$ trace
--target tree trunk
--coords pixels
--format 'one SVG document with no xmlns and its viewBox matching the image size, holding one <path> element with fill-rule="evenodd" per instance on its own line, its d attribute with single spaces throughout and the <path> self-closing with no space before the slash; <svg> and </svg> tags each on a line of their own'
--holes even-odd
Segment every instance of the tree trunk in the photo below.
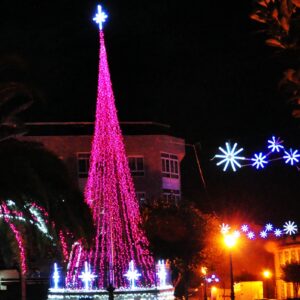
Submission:
<svg viewBox="0 0 300 300">
<path fill-rule="evenodd" d="M 21 298 L 22 300 L 26 300 L 26 275 L 21 273 L 20 277 L 21 283 Z"/>
</svg>

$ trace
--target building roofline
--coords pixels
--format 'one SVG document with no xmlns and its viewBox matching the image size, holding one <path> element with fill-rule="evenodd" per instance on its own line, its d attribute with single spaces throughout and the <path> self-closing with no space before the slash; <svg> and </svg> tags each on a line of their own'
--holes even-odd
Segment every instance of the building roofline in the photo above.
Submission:
<svg viewBox="0 0 300 300">
<path fill-rule="evenodd" d="M 45 126 L 52 125 L 50 126 L 61 125 L 92 125 L 95 123 L 93 122 L 82 121 L 80 122 L 74 122 L 70 121 L 72 122 L 26 122 L 25 125 L 32 126 Z M 170 128 L 170 125 L 157 122 L 147 121 L 122 121 L 124 122 L 120 122 L 120 124 L 127 125 L 153 125 L 162 127 L 166 128 Z"/>
</svg>

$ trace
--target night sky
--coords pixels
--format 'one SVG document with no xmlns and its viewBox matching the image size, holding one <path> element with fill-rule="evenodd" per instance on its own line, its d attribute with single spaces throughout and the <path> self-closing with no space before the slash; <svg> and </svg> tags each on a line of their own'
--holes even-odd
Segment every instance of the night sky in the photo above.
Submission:
<svg viewBox="0 0 300 300">
<path fill-rule="evenodd" d="M 253 208 L 253 203 L 264 203 L 261 212 L 271 207 L 278 208 L 277 218 L 281 214 L 280 209 L 288 206 L 293 214 L 298 207 L 298 190 L 299 172 L 280 164 L 258 174 L 253 170 L 241 171 L 240 175 L 226 175 L 210 161 L 218 145 L 223 145 L 226 140 L 237 141 L 250 150 L 256 151 L 264 147 L 267 139 L 271 134 L 278 134 L 291 146 L 300 148 L 297 136 L 298 122 L 291 118 L 289 108 L 278 92 L 278 82 L 286 65 L 278 60 L 275 51 L 264 44 L 264 36 L 258 32 L 261 28 L 248 18 L 252 8 L 251 0 L 231 1 L 189 1 L 165 0 L 156 1 L 134 0 L 101 1 L 109 16 L 105 28 L 106 45 L 119 116 L 121 121 L 155 121 L 172 125 L 172 133 L 198 145 L 204 172 L 208 186 L 211 209 L 215 210 L 220 203 L 243 204 L 239 211 Z M 96 96 L 98 62 L 98 27 L 92 20 L 96 10 L 97 1 L 43 1 L 39 0 L 13 1 L 3 0 L 0 5 L 0 80 L 18 79 L 29 83 L 38 91 L 39 99 L 23 117 L 27 121 L 93 121 Z M 7 72 L 11 63 L 17 63 L 19 67 Z M 194 188 L 188 185 L 191 194 Z M 199 179 L 195 173 L 195 183 Z M 291 206 L 285 204 L 291 200 Z"/>
</svg>

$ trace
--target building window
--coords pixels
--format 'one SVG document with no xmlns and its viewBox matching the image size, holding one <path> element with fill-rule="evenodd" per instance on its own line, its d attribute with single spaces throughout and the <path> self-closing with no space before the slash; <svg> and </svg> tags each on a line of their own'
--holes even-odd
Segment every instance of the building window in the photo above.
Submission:
<svg viewBox="0 0 300 300">
<path fill-rule="evenodd" d="M 89 169 L 90 157 L 90 153 L 77 153 L 77 163 L 78 177 L 81 178 L 87 178 L 88 176 Z"/>
<path fill-rule="evenodd" d="M 140 205 L 145 204 L 146 200 L 146 193 L 144 192 L 136 192 L 137 201 L 138 200 Z"/>
<path fill-rule="evenodd" d="M 163 177 L 174 178 L 179 178 L 179 165 L 178 156 L 173 154 L 165 153 L 161 153 L 162 171 L 162 173 Z"/>
<path fill-rule="evenodd" d="M 145 172 L 144 171 L 144 158 L 140 156 L 138 157 L 129 156 L 128 158 L 130 171 L 132 176 L 144 176 Z"/>
<path fill-rule="evenodd" d="M 176 202 L 180 200 L 181 194 L 180 196 L 180 191 L 178 190 L 163 189 L 163 195 L 162 195 L 164 200 L 168 202 L 173 201 L 171 202 Z"/>
</svg>

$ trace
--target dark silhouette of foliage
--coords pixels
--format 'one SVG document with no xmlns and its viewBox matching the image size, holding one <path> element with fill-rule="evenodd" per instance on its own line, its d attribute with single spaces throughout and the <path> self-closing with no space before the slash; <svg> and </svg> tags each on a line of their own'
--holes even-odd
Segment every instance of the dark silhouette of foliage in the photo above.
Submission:
<svg viewBox="0 0 300 300">
<path fill-rule="evenodd" d="M 65 166 L 63 162 L 52 153 L 47 150 L 40 144 L 32 142 L 24 142 L 12 139 L 8 139 L 0 144 L 0 154 L 2 158 L 1 168 L 2 176 L 0 176 L 0 201 L 13 200 L 20 209 L 28 202 L 34 202 L 45 209 L 49 215 L 49 224 L 55 223 L 55 230 L 50 231 L 54 238 L 54 242 L 50 243 L 32 226 L 27 226 L 23 224 L 17 224 L 19 229 L 21 228 L 28 249 L 29 260 L 35 259 L 38 252 L 41 257 L 47 258 L 60 256 L 58 247 L 56 250 L 53 244 L 59 245 L 58 240 L 58 233 L 61 229 L 67 235 L 69 244 L 77 238 L 85 237 L 88 242 L 92 240 L 93 227 L 90 215 L 90 210 L 84 202 L 81 194 L 71 181 Z M 22 212 L 26 214 L 25 208 Z"/>
<path fill-rule="evenodd" d="M 299 297 L 300 277 L 300 263 L 296 262 L 292 262 L 282 266 L 283 276 L 282 274 L 282 279 L 287 282 L 291 282 L 293 285 L 294 293 L 294 297 L 298 298 Z"/>
<path fill-rule="evenodd" d="M 254 0 L 254 10 L 250 17 L 252 19 L 262 24 L 266 38 L 265 43 L 269 46 L 279 49 L 277 56 L 287 60 L 289 67 L 285 72 L 279 84 L 279 88 L 291 107 L 292 111 L 292 116 L 296 118 L 300 118 L 300 82 L 299 78 L 300 66 L 299 56 L 300 52 L 300 0 Z"/>
</svg>

